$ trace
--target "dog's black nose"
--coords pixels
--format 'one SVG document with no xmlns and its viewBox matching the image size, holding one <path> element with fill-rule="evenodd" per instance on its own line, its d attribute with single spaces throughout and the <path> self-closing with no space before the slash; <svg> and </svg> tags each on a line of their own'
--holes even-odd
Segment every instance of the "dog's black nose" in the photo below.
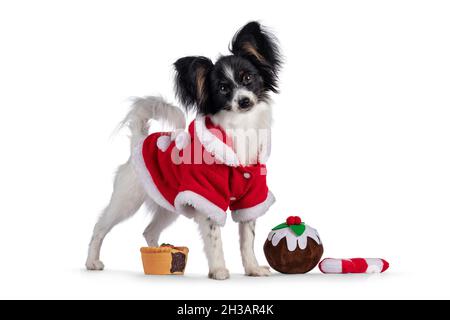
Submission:
<svg viewBox="0 0 450 320">
<path fill-rule="evenodd" d="M 239 102 L 239 107 L 244 109 L 247 108 L 251 107 L 252 105 L 250 99 L 248 97 L 244 97 L 244 98 L 239 99 L 238 104 Z"/>
</svg>

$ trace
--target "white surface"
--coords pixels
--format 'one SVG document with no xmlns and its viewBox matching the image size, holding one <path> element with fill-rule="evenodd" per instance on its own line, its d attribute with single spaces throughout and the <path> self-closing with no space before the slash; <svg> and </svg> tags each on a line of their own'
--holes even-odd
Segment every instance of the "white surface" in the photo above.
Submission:
<svg viewBox="0 0 450 320">
<path fill-rule="evenodd" d="M 348 1 L 282 2 L 258 1 L 229 1 L 208 7 L 209 1 L 172 3 L 141 1 L 12 1 L 0 3 L 0 143 L 2 150 L 0 164 L 0 252 L 0 298 L 351 298 L 449 298 L 450 274 L 444 269 L 450 262 L 448 253 L 450 214 L 450 75 L 450 4 L 445 1 Z M 329 276 L 315 273 L 294 277 L 280 275 L 259 279 L 242 277 L 236 225 L 229 219 L 223 232 L 227 263 L 233 275 L 231 281 L 219 282 L 205 279 L 207 268 L 194 222 L 182 218 L 163 235 L 162 241 L 189 246 L 191 250 L 186 277 L 146 278 L 141 273 L 139 247 L 145 243 L 141 235 L 149 218 L 142 212 L 118 227 L 106 238 L 102 255 L 107 270 L 100 274 L 82 271 L 91 230 L 98 214 L 109 199 L 114 168 L 126 159 L 129 149 L 125 131 L 110 140 L 111 132 L 127 111 L 127 97 L 161 93 L 173 102 L 171 63 L 183 55 L 198 54 L 216 57 L 219 52 L 226 53 L 228 42 L 236 29 L 251 19 L 259 19 L 273 29 L 280 39 L 286 62 L 281 78 L 281 95 L 275 98 L 272 158 L 268 162 L 270 188 L 278 200 L 270 212 L 258 221 L 256 245 L 259 258 L 263 261 L 262 245 L 270 229 L 290 215 L 298 215 L 320 233 L 327 257 L 384 257 L 392 266 L 384 275 Z M 296 140 L 286 139 L 295 130 Z"/>
</svg>

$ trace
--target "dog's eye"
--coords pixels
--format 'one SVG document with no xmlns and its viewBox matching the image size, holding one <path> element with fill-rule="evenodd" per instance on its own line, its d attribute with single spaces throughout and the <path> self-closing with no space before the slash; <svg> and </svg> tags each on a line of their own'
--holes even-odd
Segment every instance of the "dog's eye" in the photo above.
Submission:
<svg viewBox="0 0 450 320">
<path fill-rule="evenodd" d="M 223 94 L 227 94 L 229 91 L 228 87 L 225 85 L 220 85 L 219 88 L 220 93 Z"/>
<path fill-rule="evenodd" d="M 243 76 L 243 80 L 242 80 L 244 85 L 249 85 L 253 80 L 253 75 L 251 74 L 246 74 Z"/>
</svg>

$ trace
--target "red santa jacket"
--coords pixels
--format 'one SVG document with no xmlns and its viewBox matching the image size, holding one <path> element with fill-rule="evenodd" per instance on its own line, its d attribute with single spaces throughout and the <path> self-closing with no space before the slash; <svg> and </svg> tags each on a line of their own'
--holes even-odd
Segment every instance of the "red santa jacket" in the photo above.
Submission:
<svg viewBox="0 0 450 320">
<path fill-rule="evenodd" d="M 254 165 L 244 166 L 240 165 L 236 154 L 223 129 L 214 125 L 208 117 L 199 117 L 190 124 L 188 132 L 158 132 L 150 135 L 136 147 L 132 155 L 132 160 L 143 185 L 149 196 L 159 205 L 173 212 L 182 214 L 190 218 L 197 212 L 206 215 L 220 225 L 224 225 L 226 220 L 226 211 L 229 207 L 234 221 L 251 221 L 264 214 L 275 201 L 273 194 L 269 191 L 266 182 L 266 165 L 259 163 Z"/>
</svg>

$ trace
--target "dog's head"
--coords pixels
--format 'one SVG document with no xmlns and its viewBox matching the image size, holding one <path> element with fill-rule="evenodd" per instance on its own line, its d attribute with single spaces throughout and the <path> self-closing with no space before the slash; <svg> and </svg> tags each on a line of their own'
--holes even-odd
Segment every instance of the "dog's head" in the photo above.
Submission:
<svg viewBox="0 0 450 320">
<path fill-rule="evenodd" d="M 215 64 L 208 58 L 199 56 L 191 56 L 182 58 L 176 61 L 174 65 L 176 70 L 176 92 L 178 97 L 187 109 L 194 109 L 198 112 L 205 115 L 213 115 L 220 111 L 239 112 L 246 112 L 257 106 L 259 102 L 266 101 L 270 91 L 277 93 L 278 72 L 281 65 L 281 59 L 276 39 L 257 22 L 250 22 L 237 32 L 232 41 L 230 48 L 232 55 L 220 57 Z"/>
</svg>

